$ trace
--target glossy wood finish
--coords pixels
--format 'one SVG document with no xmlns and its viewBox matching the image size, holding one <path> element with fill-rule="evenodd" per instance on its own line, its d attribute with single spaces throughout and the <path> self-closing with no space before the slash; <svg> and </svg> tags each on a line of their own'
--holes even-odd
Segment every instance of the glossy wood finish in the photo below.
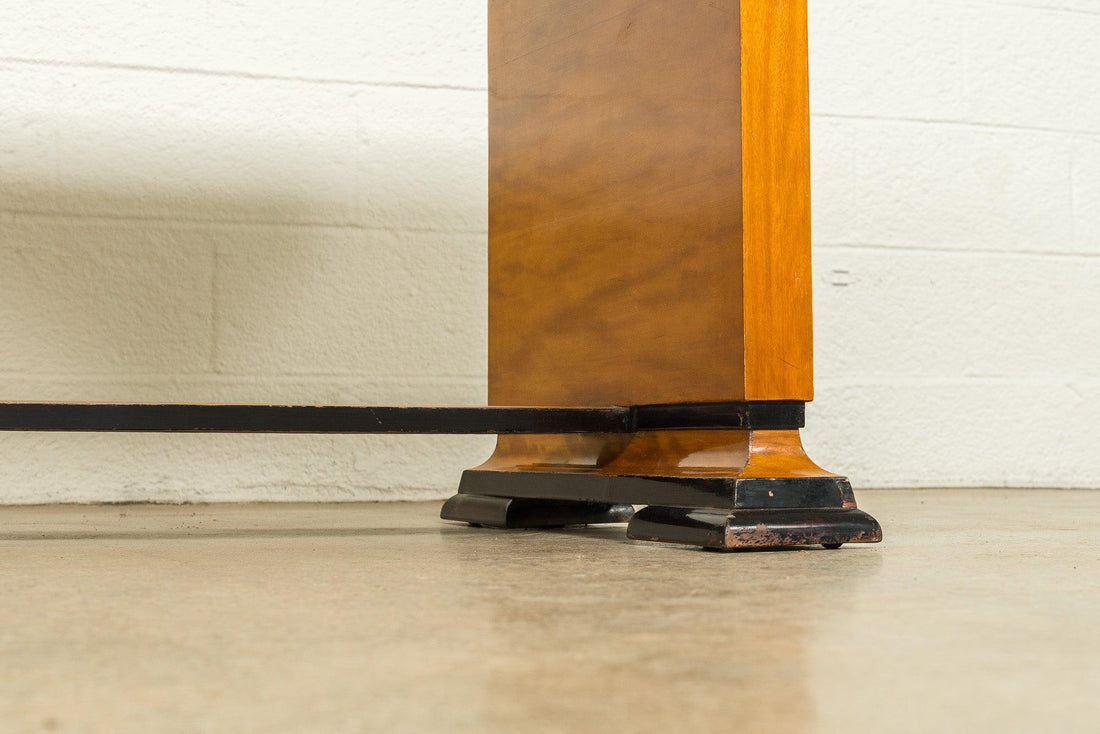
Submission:
<svg viewBox="0 0 1100 734">
<path fill-rule="evenodd" d="M 807 23 L 805 0 L 683 0 L 657 3 L 634 0 L 489 0 L 489 400 L 490 404 L 592 405 L 741 400 L 804 401 L 813 398 Z M 668 525 L 668 540 L 731 547 L 762 541 L 726 515 L 729 509 L 843 511 L 849 520 L 855 507 L 848 481 L 817 466 L 806 456 L 796 430 L 687 430 L 618 435 L 501 436 L 490 460 L 465 474 L 460 493 L 658 505 L 637 521 Z M 871 518 L 839 521 L 828 530 L 812 511 L 792 530 L 789 515 L 761 521 L 767 540 L 786 545 L 876 540 Z M 701 532 L 680 509 L 714 508 Z"/>
<path fill-rule="evenodd" d="M 605 507 L 642 504 L 649 505 L 630 520 L 628 532 L 630 538 L 688 544 L 726 550 L 813 545 L 836 547 L 845 543 L 874 543 L 882 539 L 878 521 L 857 509 L 849 481 L 815 466 L 805 455 L 797 431 L 705 431 L 643 432 L 635 435 L 501 436 L 501 447 L 486 464 L 464 473 L 458 495 L 446 504 L 441 517 L 482 525 L 485 507 L 491 510 L 497 527 L 535 527 L 560 523 L 560 514 L 551 502 L 543 513 L 538 506 L 523 505 L 522 520 L 505 521 L 512 500 L 582 502 Z"/>
<path fill-rule="evenodd" d="M 491 404 L 594 405 L 758 399 L 812 399 L 812 353 L 806 21 L 804 0 L 682 0 L 673 4 L 615 0 L 494 0 L 490 1 L 489 392 Z"/>
<path fill-rule="evenodd" d="M 727 0 L 682 0 L 656 3 L 633 0 L 490 0 L 489 13 L 489 399 L 491 404 L 585 405 L 736 400 L 744 395 L 741 277 L 741 177 L 739 27 L 738 3 Z"/>
<path fill-rule="evenodd" d="M 808 64 L 806 0 L 741 0 L 741 75 L 744 227 L 742 243 L 743 251 L 745 395 L 748 399 L 813 398 Z"/>
<path fill-rule="evenodd" d="M 561 500 L 629 505 L 637 504 L 713 511 L 750 510 L 827 509 L 832 510 L 853 509 L 851 485 L 842 477 L 815 477 L 800 479 L 740 479 L 718 476 L 619 475 L 591 472 L 528 471 L 524 472 L 501 472 L 470 470 L 464 473 L 458 496 L 470 495 L 541 500 Z M 459 519 L 477 524 L 478 520 L 455 515 L 444 519 Z"/>
<path fill-rule="evenodd" d="M 680 431 L 656 431 L 632 434 L 512 435 L 498 437 L 498 449 L 490 459 L 476 469 L 483 471 L 512 472 L 548 471 L 583 472 L 612 476 L 655 475 L 673 477 L 774 478 L 838 477 L 813 463 L 804 452 L 798 431 L 744 430 L 684 430 Z"/>
</svg>

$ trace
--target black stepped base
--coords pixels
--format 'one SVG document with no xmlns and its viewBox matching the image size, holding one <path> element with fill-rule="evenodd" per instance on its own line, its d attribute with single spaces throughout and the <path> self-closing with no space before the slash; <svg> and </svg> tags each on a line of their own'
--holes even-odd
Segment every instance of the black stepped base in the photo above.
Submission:
<svg viewBox="0 0 1100 734">
<path fill-rule="evenodd" d="M 525 472 L 470 470 L 464 473 L 459 492 L 444 505 L 441 518 L 501 528 L 541 528 L 629 521 L 628 535 L 631 539 L 675 543 L 721 550 L 794 547 L 820 544 L 833 549 L 845 543 L 872 543 L 881 541 L 882 529 L 876 519 L 856 508 L 850 484 L 843 477 L 825 476 L 790 479 L 697 477 L 620 476 L 578 472 Z M 635 514 L 633 504 L 649 505 Z"/>
<path fill-rule="evenodd" d="M 636 504 L 669 507 L 728 509 L 851 508 L 855 503 L 850 483 L 844 477 L 830 476 L 786 478 L 676 477 L 662 476 L 612 475 L 578 472 L 497 471 L 467 470 L 462 476 L 458 494 L 502 497 L 567 500 L 613 504 Z"/>
<path fill-rule="evenodd" d="M 828 548 L 837 548 L 846 543 L 874 543 L 882 540 L 881 526 L 873 517 L 858 509 L 834 509 L 816 508 L 794 509 L 742 510 L 730 511 L 649 506 L 635 514 L 627 528 L 630 539 L 684 544 L 719 550 L 795 547 L 820 544 Z"/>
<path fill-rule="evenodd" d="M 441 511 L 441 519 L 465 522 L 477 526 L 517 529 L 522 528 L 549 528 L 579 525 L 628 522 L 634 513 L 633 505 L 560 500 L 497 497 L 466 494 L 459 494 L 447 500 Z"/>
</svg>

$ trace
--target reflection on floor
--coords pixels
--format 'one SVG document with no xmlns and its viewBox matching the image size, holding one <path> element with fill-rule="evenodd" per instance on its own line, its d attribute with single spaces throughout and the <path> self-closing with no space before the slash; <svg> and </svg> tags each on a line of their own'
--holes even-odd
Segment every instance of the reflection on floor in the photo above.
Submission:
<svg viewBox="0 0 1100 734">
<path fill-rule="evenodd" d="M 538 532 L 478 530 L 437 520 L 439 503 L 311 505 L 61 506 L 0 508 L 0 719 L 10 731 L 502 731 L 824 731 L 1100 731 L 1100 491 L 859 491 L 860 505 L 882 520 L 887 539 L 881 546 L 724 554 L 626 540 L 624 526 Z"/>
</svg>

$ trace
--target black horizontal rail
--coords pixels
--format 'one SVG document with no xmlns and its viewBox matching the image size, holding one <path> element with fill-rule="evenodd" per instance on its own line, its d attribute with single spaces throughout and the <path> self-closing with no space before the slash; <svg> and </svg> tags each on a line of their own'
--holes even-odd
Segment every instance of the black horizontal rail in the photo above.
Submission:
<svg viewBox="0 0 1100 734">
<path fill-rule="evenodd" d="M 639 431 L 701 429 L 794 429 L 804 426 L 804 403 L 796 401 L 751 401 L 745 402 L 699 403 L 595 407 L 422 407 L 200 404 L 134 404 L 118 403 L 0 402 L 0 431 L 137 432 L 290 433 L 365 434 L 542 434 L 565 433 L 631 433 Z"/>
</svg>

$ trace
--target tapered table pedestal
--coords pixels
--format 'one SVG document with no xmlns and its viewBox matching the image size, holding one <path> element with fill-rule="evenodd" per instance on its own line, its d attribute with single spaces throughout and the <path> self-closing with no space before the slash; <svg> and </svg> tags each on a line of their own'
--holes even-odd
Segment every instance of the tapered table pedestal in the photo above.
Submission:
<svg viewBox="0 0 1100 734">
<path fill-rule="evenodd" d="M 672 3 L 638 3 L 625 0 L 489 0 L 489 395 L 494 405 L 579 406 L 725 402 L 803 403 L 813 398 L 806 0 L 688 0 Z M 458 495 L 444 506 L 442 517 L 504 528 L 622 521 L 628 505 L 649 505 L 630 519 L 630 537 L 727 549 L 878 541 L 882 532 L 873 518 L 858 510 L 848 481 L 815 465 L 802 450 L 798 421 L 762 429 L 648 431 L 629 434 L 502 436 L 490 460 L 464 474 Z"/>
</svg>

